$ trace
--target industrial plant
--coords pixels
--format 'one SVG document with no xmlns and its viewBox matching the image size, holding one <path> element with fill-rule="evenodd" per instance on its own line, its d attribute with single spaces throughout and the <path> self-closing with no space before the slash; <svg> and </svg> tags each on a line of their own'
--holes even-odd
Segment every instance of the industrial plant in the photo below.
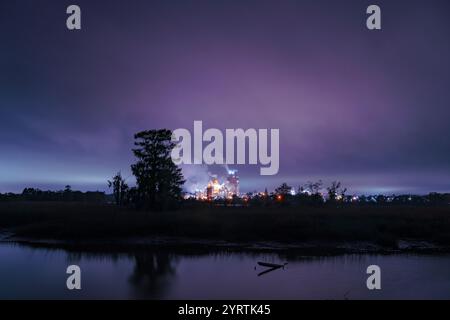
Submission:
<svg viewBox="0 0 450 320">
<path fill-rule="evenodd" d="M 217 175 L 212 175 L 210 181 L 205 186 L 198 189 L 192 194 L 186 194 L 185 197 L 188 198 L 194 198 L 198 200 L 204 200 L 227 199 L 231 199 L 236 196 L 239 196 L 239 178 L 237 174 L 237 170 L 228 170 L 226 178 L 220 180 Z"/>
</svg>

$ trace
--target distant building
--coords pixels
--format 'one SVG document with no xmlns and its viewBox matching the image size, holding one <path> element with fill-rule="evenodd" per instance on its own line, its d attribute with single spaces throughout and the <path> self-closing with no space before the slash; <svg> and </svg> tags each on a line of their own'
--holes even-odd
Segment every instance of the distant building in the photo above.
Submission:
<svg viewBox="0 0 450 320">
<path fill-rule="evenodd" d="M 196 198 L 199 200 L 227 199 L 231 199 L 235 196 L 239 196 L 239 178 L 236 170 L 230 170 L 226 179 L 225 183 L 220 183 L 219 179 L 215 176 L 209 181 L 205 189 L 201 190 L 196 193 Z"/>
<path fill-rule="evenodd" d="M 229 170 L 226 184 L 225 186 L 228 198 L 235 196 L 239 196 L 239 178 L 237 175 L 237 170 Z"/>
<path fill-rule="evenodd" d="M 207 200 L 212 200 L 213 198 L 213 186 L 210 184 L 209 184 L 206 189 L 206 196 Z"/>
</svg>

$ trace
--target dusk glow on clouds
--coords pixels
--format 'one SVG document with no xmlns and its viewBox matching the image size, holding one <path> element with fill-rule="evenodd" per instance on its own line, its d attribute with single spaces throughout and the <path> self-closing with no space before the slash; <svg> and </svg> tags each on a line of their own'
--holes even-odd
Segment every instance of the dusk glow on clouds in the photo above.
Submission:
<svg viewBox="0 0 450 320">
<path fill-rule="evenodd" d="M 70 32 L 65 28 L 65 9 L 71 1 L 2 1 L 0 10 L 0 192 L 20 191 L 26 186 L 61 188 L 67 184 L 81 190 L 106 189 L 106 180 L 120 169 L 128 177 L 132 160 L 133 134 L 140 130 L 163 128 L 192 128 L 193 120 L 202 120 L 205 128 L 280 128 L 280 172 L 274 177 L 259 177 L 259 166 L 238 166 L 243 191 L 270 189 L 286 181 L 294 187 L 312 179 L 341 180 L 350 192 L 421 193 L 432 191 L 450 191 L 450 79 L 449 2 L 445 0 L 427 1 L 376 1 L 383 11 L 383 30 L 374 32 L 367 30 L 365 10 L 370 1 L 232 0 L 143 1 L 81 0 L 76 2 L 82 8 L 83 26 L 82 31 Z"/>
</svg>

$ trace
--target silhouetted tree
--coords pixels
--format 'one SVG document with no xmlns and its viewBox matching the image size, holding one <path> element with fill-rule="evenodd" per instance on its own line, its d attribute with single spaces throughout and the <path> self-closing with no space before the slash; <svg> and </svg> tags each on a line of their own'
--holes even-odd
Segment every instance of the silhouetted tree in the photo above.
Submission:
<svg viewBox="0 0 450 320">
<path fill-rule="evenodd" d="M 387 201 L 387 197 L 384 195 L 377 195 L 375 199 L 377 201 L 374 201 L 378 204 L 385 204 Z M 397 199 L 398 199 L 398 197 L 394 197 Z"/>
<path fill-rule="evenodd" d="M 341 183 L 342 182 L 337 181 L 333 181 L 330 187 L 327 188 L 328 196 L 328 201 L 332 202 L 336 202 L 336 200 L 340 199 L 344 199 L 345 195 L 345 193 L 347 190 L 346 188 L 342 188 Z"/>
<path fill-rule="evenodd" d="M 275 194 L 278 195 L 285 196 L 290 195 L 292 189 L 293 188 L 286 184 L 288 183 L 283 183 L 282 185 L 275 189 Z"/>
<path fill-rule="evenodd" d="M 319 181 L 315 182 L 308 181 L 302 188 L 306 191 L 312 195 L 319 194 L 321 189 L 322 189 L 323 183 L 320 179 Z"/>
<path fill-rule="evenodd" d="M 172 131 L 165 129 L 160 130 L 152 130 L 139 132 L 135 136 L 135 145 L 137 148 L 132 150 L 138 161 L 131 166 L 132 171 L 136 178 L 137 189 L 140 202 L 150 209 L 165 209 L 170 205 L 181 199 L 182 191 L 182 186 L 185 181 L 182 174 L 181 169 L 174 164 L 171 158 L 171 152 L 175 145 L 172 141 Z"/>
<path fill-rule="evenodd" d="M 320 191 L 322 188 L 323 184 L 321 180 L 314 182 L 309 181 L 302 186 L 299 187 L 297 195 L 297 199 L 301 205 L 310 205 L 314 206 L 321 205 L 325 202 L 324 201 L 322 194 L 321 195 Z"/>
<path fill-rule="evenodd" d="M 108 186 L 109 188 L 113 187 L 113 195 L 117 206 L 118 205 L 123 205 L 125 201 L 127 192 L 129 188 L 125 181 L 122 177 L 120 172 L 119 172 L 111 179 L 113 180 L 108 180 Z"/>
<path fill-rule="evenodd" d="M 433 192 L 432 192 L 426 197 L 429 203 L 433 205 L 445 204 L 449 202 L 450 201 L 446 200 L 450 198 L 449 196 L 445 194 L 441 194 Z"/>
<path fill-rule="evenodd" d="M 64 190 L 63 191 L 63 201 L 73 201 L 73 194 L 72 187 L 70 185 L 66 185 Z"/>
<path fill-rule="evenodd" d="M 274 191 L 275 200 L 284 204 L 285 206 L 291 196 L 291 193 L 292 187 L 286 184 L 288 183 L 284 183 L 277 188 Z"/>
<path fill-rule="evenodd" d="M 127 204 L 132 204 L 132 203 L 136 204 L 139 198 L 138 193 L 138 191 L 136 187 L 130 187 L 126 193 L 124 201 Z"/>
</svg>

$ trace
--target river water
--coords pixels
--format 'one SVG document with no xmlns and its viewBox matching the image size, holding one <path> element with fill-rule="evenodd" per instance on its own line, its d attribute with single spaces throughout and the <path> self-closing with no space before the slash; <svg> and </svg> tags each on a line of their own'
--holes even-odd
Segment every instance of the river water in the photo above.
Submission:
<svg viewBox="0 0 450 320">
<path fill-rule="evenodd" d="M 450 255 L 345 255 L 329 257 L 306 257 L 273 253 L 217 252 L 182 252 L 166 250 L 151 250 L 132 253 L 95 253 L 66 251 L 61 249 L 44 249 L 4 243 L 0 245 L 0 299 L 450 299 Z M 67 277 L 66 270 L 69 265 L 78 265 L 81 269 L 81 290 L 68 290 L 66 286 Z M 368 290 L 366 284 L 367 277 L 366 270 L 369 265 L 378 265 L 381 269 L 381 290 Z M 258 261 L 277 263 L 288 263 L 285 268 L 262 274 L 267 269 L 257 265 Z"/>
</svg>

